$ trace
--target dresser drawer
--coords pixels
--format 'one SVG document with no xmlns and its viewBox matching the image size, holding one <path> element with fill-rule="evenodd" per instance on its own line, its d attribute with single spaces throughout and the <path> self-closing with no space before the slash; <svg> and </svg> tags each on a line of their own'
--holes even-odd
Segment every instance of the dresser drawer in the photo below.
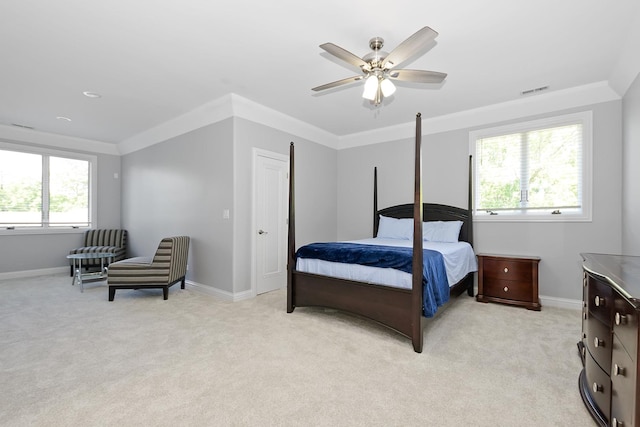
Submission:
<svg viewBox="0 0 640 427">
<path fill-rule="evenodd" d="M 502 298 L 517 301 L 532 301 L 533 295 L 531 284 L 526 282 L 508 281 L 504 280 L 486 279 L 485 277 L 484 286 L 484 295 L 489 297 Z"/>
<path fill-rule="evenodd" d="M 611 382 L 609 377 L 605 371 L 601 369 L 588 352 L 587 353 L 585 363 L 585 369 L 588 386 L 591 396 L 600 410 L 604 414 L 610 414 L 611 389 Z"/>
<path fill-rule="evenodd" d="M 621 344 L 632 357 L 634 361 L 637 361 L 639 328 L 638 327 L 638 314 L 628 302 L 617 293 L 614 297 L 613 318 L 614 319 L 613 328 L 615 334 L 619 339 Z"/>
<path fill-rule="evenodd" d="M 638 411 L 636 397 L 636 385 L 637 366 L 630 356 L 622 346 L 618 338 L 614 336 L 614 345 L 612 357 L 611 374 L 611 426 L 616 419 L 616 425 L 627 426 L 636 426 L 636 418 Z"/>
<path fill-rule="evenodd" d="M 633 427 L 640 427 L 640 268 L 640 257 L 590 253 L 581 255 L 583 259 L 583 312 L 582 320 L 583 330 L 578 347 L 584 357 L 584 367 L 579 379 L 579 388 L 582 399 L 598 426 Z M 586 353 L 582 351 L 586 346 Z"/>
<path fill-rule="evenodd" d="M 587 301 L 586 301 L 588 309 L 591 314 L 605 323 L 610 324 L 612 319 L 613 293 L 612 288 L 600 281 L 588 275 L 588 282 Z"/>
<path fill-rule="evenodd" d="M 531 281 L 532 275 L 531 260 L 520 261 L 515 259 L 503 258 L 484 258 L 484 279 L 491 279 L 515 281 Z"/>
<path fill-rule="evenodd" d="M 586 327 L 585 332 L 585 342 L 590 354 L 601 367 L 607 371 L 609 371 L 611 364 L 612 342 L 613 335 L 609 326 L 604 324 L 594 317 L 588 315 L 585 324 Z"/>
</svg>

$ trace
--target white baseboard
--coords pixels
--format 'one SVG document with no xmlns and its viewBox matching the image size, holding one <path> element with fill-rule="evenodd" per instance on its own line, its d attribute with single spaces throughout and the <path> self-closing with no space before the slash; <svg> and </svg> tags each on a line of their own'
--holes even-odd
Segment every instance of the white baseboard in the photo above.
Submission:
<svg viewBox="0 0 640 427">
<path fill-rule="evenodd" d="M 0 273 L 0 280 L 6 280 L 19 278 L 32 277 L 65 273 L 69 274 L 69 265 L 64 267 L 57 267 L 41 269 L 19 271 Z"/>
<path fill-rule="evenodd" d="M 545 306 L 551 307 L 568 309 L 577 310 L 582 310 L 582 300 L 577 300 L 562 298 L 546 296 L 539 296 L 540 302 L 544 309 Z"/>
<path fill-rule="evenodd" d="M 539 298 L 542 308 L 547 307 L 551 307 L 567 309 L 576 310 L 582 310 L 582 300 L 577 300 L 555 297 L 541 295 Z M 477 295 L 478 290 L 476 285 L 474 288 L 474 295 Z"/>
<path fill-rule="evenodd" d="M 232 302 L 249 299 L 255 296 L 251 290 L 246 291 L 238 293 L 233 293 L 215 288 L 211 286 L 204 285 L 199 283 L 187 280 L 186 285 L 197 292 L 211 296 L 215 297 L 222 300 Z"/>
<path fill-rule="evenodd" d="M 250 290 L 237 293 L 233 293 L 191 281 L 186 281 L 185 284 L 194 290 L 200 293 L 215 297 L 222 300 L 233 302 L 249 299 L 255 297 L 255 294 Z M 41 269 L 27 270 L 10 272 L 0 273 L 0 281 L 21 278 L 33 277 L 62 274 L 69 274 L 69 266 L 62 267 L 57 267 Z"/>
<path fill-rule="evenodd" d="M 191 281 L 186 281 L 186 285 L 196 291 L 225 301 L 234 302 L 249 299 L 255 297 L 254 291 L 250 290 L 237 293 L 233 293 Z M 19 278 L 33 277 L 66 273 L 70 272 L 68 266 L 60 267 L 0 273 L 0 280 L 7 280 Z M 540 296 L 539 298 L 542 306 L 561 308 L 565 309 L 582 310 L 582 300 L 577 300 L 547 296 Z"/>
</svg>

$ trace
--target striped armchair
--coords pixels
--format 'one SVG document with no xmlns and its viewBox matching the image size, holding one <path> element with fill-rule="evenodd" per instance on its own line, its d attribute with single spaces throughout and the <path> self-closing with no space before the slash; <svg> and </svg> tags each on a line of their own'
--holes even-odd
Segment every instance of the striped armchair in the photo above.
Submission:
<svg viewBox="0 0 640 427">
<path fill-rule="evenodd" d="M 119 261 L 126 257 L 127 245 L 127 230 L 117 229 L 90 229 L 85 232 L 83 246 L 78 248 L 72 249 L 68 254 L 89 253 L 112 253 L 114 257 L 111 262 Z M 101 267 L 101 259 L 89 259 L 83 261 L 83 265 L 87 269 L 91 267 Z M 74 276 L 73 263 L 70 261 L 70 275 Z"/>
<path fill-rule="evenodd" d="M 116 289 L 132 289 L 159 288 L 163 289 L 163 299 L 168 300 L 168 288 L 177 282 L 181 282 L 181 288 L 184 289 L 190 238 L 186 236 L 162 238 L 154 257 L 136 257 L 123 260 L 113 263 L 109 266 L 108 273 L 109 301 L 113 301 Z"/>
</svg>

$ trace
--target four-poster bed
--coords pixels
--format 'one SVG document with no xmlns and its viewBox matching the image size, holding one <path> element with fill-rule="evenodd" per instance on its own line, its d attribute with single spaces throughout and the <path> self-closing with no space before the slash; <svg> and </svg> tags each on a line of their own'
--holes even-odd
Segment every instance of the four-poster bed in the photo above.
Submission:
<svg viewBox="0 0 640 427">
<path fill-rule="evenodd" d="M 312 253 L 323 251 L 322 246 L 303 247 L 296 251 L 295 240 L 295 213 L 294 144 L 290 146 L 289 226 L 287 281 L 287 310 L 290 314 L 296 307 L 317 306 L 336 309 L 368 318 L 391 328 L 410 338 L 416 352 L 421 352 L 423 345 L 423 330 L 425 315 L 431 317 L 439 305 L 447 301 L 450 295 L 458 295 L 467 290 L 468 295 L 473 296 L 473 273 L 475 269 L 475 256 L 471 248 L 473 239 L 471 208 L 471 158 L 469 164 L 469 204 L 468 209 L 422 202 L 421 144 L 421 130 L 420 113 L 416 115 L 414 202 L 378 210 L 377 203 L 377 170 L 374 171 L 373 237 L 379 237 L 381 217 L 386 221 L 402 219 L 404 225 L 413 228 L 409 232 L 412 243 L 406 243 L 409 248 L 397 250 L 409 257 L 408 263 L 403 261 L 404 270 L 410 275 L 408 289 L 399 287 L 300 271 L 295 261 L 304 254 L 303 248 Z M 440 267 L 442 254 L 428 250 L 423 250 L 423 226 L 435 221 L 459 222 L 459 242 L 468 242 L 473 266 L 463 273 L 463 278 L 450 286 L 447 282 L 448 294 L 441 296 L 442 288 L 430 283 L 436 281 L 427 270 L 433 264 Z M 337 250 L 349 250 L 354 245 L 347 243 L 337 247 L 327 246 L 326 251 L 335 258 Z M 427 311 L 426 302 L 437 300 L 434 310 Z M 384 252 L 383 259 L 388 255 L 384 247 L 375 247 Z M 351 256 L 359 259 L 360 254 Z"/>
</svg>

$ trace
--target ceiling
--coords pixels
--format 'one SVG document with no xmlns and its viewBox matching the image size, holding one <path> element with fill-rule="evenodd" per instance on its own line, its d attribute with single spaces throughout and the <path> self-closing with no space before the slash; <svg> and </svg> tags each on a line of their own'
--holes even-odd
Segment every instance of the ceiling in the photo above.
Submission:
<svg viewBox="0 0 640 427">
<path fill-rule="evenodd" d="M 236 0 L 225 2 L 206 0 L 2 0 L 0 7 L 0 126 L 22 125 L 43 132 L 114 144 L 125 141 L 231 93 L 340 137 L 410 122 L 417 111 L 425 117 L 438 117 L 522 98 L 521 91 L 548 86 L 533 97 L 611 79 L 640 11 L 638 0 L 544 0 L 530 1 L 496 0 L 348 1 L 328 0 L 312 3 L 296 0 Z M 317 93 L 310 88 L 358 74 L 358 70 L 331 57 L 318 46 L 330 41 L 361 57 L 369 52 L 368 39 L 377 36 L 384 38 L 387 52 L 425 25 L 440 33 L 434 45 L 400 67 L 445 72 L 448 76 L 442 85 L 396 83 L 397 92 L 377 108 L 362 99 L 363 82 Z M 87 98 L 83 91 L 99 93 L 101 98 Z"/>
</svg>

